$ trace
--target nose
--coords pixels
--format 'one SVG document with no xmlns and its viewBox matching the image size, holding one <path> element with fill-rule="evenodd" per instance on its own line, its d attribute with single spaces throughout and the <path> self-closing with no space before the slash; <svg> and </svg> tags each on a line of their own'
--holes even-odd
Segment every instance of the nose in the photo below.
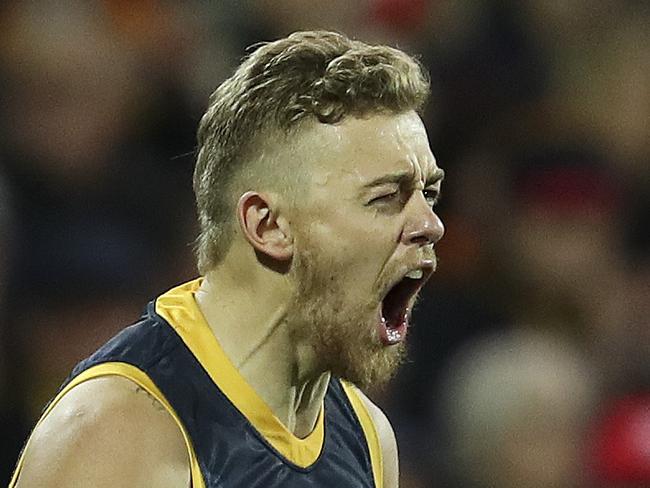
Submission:
<svg viewBox="0 0 650 488">
<path fill-rule="evenodd" d="M 402 243 L 409 245 L 415 244 L 420 246 L 437 243 L 443 236 L 445 230 L 442 221 L 429 205 L 424 197 L 420 192 L 416 192 L 419 196 L 414 196 L 408 204 L 411 208 L 408 209 L 407 217 L 402 234 Z"/>
</svg>

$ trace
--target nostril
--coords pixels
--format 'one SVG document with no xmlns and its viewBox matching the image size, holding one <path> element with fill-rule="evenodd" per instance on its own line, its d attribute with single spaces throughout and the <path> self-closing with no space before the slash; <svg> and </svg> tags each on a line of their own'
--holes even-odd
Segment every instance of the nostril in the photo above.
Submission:
<svg viewBox="0 0 650 488">
<path fill-rule="evenodd" d="M 410 239 L 410 242 L 414 244 L 425 245 L 430 244 L 431 242 L 430 238 L 425 235 L 416 235 Z"/>
<path fill-rule="evenodd" d="M 424 226 L 419 229 L 404 233 L 403 237 L 403 241 L 407 244 L 428 245 L 436 242 L 437 240 L 435 231 L 428 227 Z"/>
<path fill-rule="evenodd" d="M 402 239 L 405 244 L 414 244 L 419 246 L 437 243 L 442 237 L 444 233 L 444 227 L 441 220 L 434 214 L 434 219 L 427 220 L 419 223 L 419 225 L 415 225 L 402 234 Z"/>
</svg>

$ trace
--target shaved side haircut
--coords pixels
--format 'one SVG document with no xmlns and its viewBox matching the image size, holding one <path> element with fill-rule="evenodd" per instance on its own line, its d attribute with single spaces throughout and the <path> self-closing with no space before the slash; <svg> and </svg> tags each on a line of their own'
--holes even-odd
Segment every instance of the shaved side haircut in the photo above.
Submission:
<svg viewBox="0 0 650 488">
<path fill-rule="evenodd" d="M 395 48 L 381 45 L 370 45 L 333 32 L 313 31 L 296 33 L 276 41 L 262 44 L 247 57 L 232 75 L 215 90 L 198 128 L 198 154 L 194 176 L 194 184 L 200 228 L 196 249 L 199 271 L 205 273 L 216 266 L 228 251 L 235 231 L 235 207 L 240 193 L 263 181 L 270 188 L 289 190 L 296 185 L 297 169 L 271 160 L 268 148 L 274 144 L 286 145 L 305 120 L 328 124 L 336 124 L 348 116 L 359 117 L 382 113 L 397 114 L 412 110 L 420 113 L 429 95 L 429 78 L 422 66 L 416 59 Z"/>
</svg>

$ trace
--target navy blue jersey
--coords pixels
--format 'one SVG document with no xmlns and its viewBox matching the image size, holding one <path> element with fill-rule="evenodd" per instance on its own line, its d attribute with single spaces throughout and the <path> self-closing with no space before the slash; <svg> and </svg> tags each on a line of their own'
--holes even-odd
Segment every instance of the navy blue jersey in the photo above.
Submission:
<svg viewBox="0 0 650 488">
<path fill-rule="evenodd" d="M 89 357 L 76 366 L 42 416 L 47 415 L 62 396 L 79 383 L 104 375 L 117 375 L 129 378 L 159 400 L 174 418 L 184 436 L 191 465 L 192 488 L 348 487 L 361 488 L 382 488 L 381 454 L 377 434 L 363 403 L 352 386 L 336 378 L 331 378 L 315 429 L 305 439 L 297 438 L 275 417 L 270 409 L 239 373 L 224 353 L 197 306 L 194 295 L 200 284 L 199 279 L 173 289 L 150 303 L 139 322 L 126 328 Z M 21 459 L 15 477 L 21 467 Z"/>
</svg>

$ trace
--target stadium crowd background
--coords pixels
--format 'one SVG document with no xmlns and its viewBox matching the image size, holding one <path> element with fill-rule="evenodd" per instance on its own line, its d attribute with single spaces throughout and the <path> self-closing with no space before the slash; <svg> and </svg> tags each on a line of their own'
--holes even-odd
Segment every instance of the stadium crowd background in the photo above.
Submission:
<svg viewBox="0 0 650 488">
<path fill-rule="evenodd" d="M 196 274 L 191 248 L 196 231 L 191 184 L 195 129 L 213 88 L 236 66 L 250 44 L 307 28 L 335 29 L 364 40 L 385 42 L 419 54 L 431 73 L 433 93 L 425 118 L 434 152 L 447 174 L 439 210 L 448 230 L 438 246 L 439 270 L 426 288 L 409 334 L 411 358 L 388 388 L 372 395 L 391 417 L 400 444 L 403 487 L 497 486 L 507 487 L 650 486 L 650 32 L 650 3 L 640 0 L 335 0 L 316 2 L 304 0 L 213 1 L 99 0 L 57 2 L 2 1 L 0 22 L 0 485 L 7 481 L 19 451 L 40 410 L 73 365 L 137 316 L 150 298 Z"/>
</svg>

